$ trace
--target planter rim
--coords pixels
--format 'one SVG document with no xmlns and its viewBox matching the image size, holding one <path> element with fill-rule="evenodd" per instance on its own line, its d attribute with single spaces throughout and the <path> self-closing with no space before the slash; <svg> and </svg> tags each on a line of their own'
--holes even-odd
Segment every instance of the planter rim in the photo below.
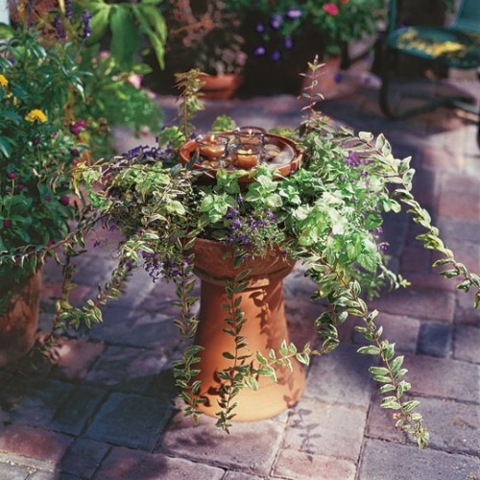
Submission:
<svg viewBox="0 0 480 480">
<path fill-rule="evenodd" d="M 296 143 L 292 140 L 288 138 L 268 133 L 266 137 L 277 144 L 283 146 L 292 152 L 292 160 L 288 163 L 272 167 L 275 173 L 273 178 L 278 179 L 288 176 L 296 171 L 300 168 L 303 155 L 303 152 L 298 149 Z M 180 147 L 179 151 L 180 161 L 184 166 L 191 162 L 191 156 L 197 147 L 196 139 L 188 141 Z M 209 167 L 194 163 L 192 169 L 204 172 L 201 176 L 202 180 L 209 182 L 214 182 L 218 168 L 214 167 Z M 239 178 L 239 183 L 246 184 L 257 181 L 248 174 Z M 214 132 L 232 136 L 235 132 Z M 255 167 L 248 172 L 256 171 Z"/>
<path fill-rule="evenodd" d="M 195 254 L 194 265 L 195 263 L 194 272 L 201 279 L 212 283 L 224 285 L 225 281 L 231 281 L 240 273 L 247 268 L 251 270 L 245 279 L 249 282 L 247 288 L 255 288 L 267 285 L 272 281 L 282 278 L 289 274 L 293 269 L 295 265 L 295 261 L 289 257 L 285 257 L 278 247 L 270 249 L 264 257 L 256 257 L 248 260 L 238 268 L 234 268 L 233 261 L 233 254 L 234 248 L 226 243 L 207 239 L 197 238 L 194 245 L 191 250 Z"/>
</svg>

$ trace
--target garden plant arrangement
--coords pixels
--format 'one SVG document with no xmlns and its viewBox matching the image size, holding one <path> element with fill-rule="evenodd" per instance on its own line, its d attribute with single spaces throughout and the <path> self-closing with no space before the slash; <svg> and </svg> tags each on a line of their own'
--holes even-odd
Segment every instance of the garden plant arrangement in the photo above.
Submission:
<svg viewBox="0 0 480 480">
<path fill-rule="evenodd" d="M 49 48 L 48 37 L 54 38 L 67 45 L 82 72 L 83 102 L 70 102 L 69 108 L 73 109 L 73 116 L 80 118 L 86 123 L 82 136 L 89 146 L 93 157 L 97 158 L 104 155 L 110 155 L 114 151 L 112 130 L 113 126 L 126 127 L 138 134 L 145 128 L 156 131 L 161 127 L 164 115 L 152 94 L 141 87 L 143 77 L 152 70 L 149 66 L 138 61 L 136 50 L 141 37 L 132 12 L 137 12 L 143 18 L 149 14 L 148 24 L 153 23 L 160 31 L 153 28 L 149 33 L 159 45 L 158 62 L 163 65 L 163 51 L 160 47 L 164 43 L 165 32 L 160 14 L 152 5 L 140 4 L 130 8 L 131 4 L 110 5 L 100 2 L 94 2 L 70 0 L 59 2 L 53 0 L 49 2 L 20 2 L 18 8 L 11 10 L 11 19 L 14 30 L 21 30 L 20 26 L 28 22 L 29 30 L 37 32 L 39 41 Z M 128 49 L 124 45 L 125 32 L 129 32 Z M 108 43 L 109 50 L 104 49 Z"/>
<path fill-rule="evenodd" d="M 28 10 L 16 29 L 4 26 L 0 54 L 0 250 L 2 257 L 0 265 L 0 282 L 2 286 L 2 296 L 0 300 L 0 315 L 2 331 L 0 355 L 11 350 L 14 357 L 34 339 L 24 342 L 16 337 L 21 335 L 23 319 L 19 300 L 15 297 L 26 283 L 32 282 L 37 285 L 36 277 L 44 262 L 48 252 L 45 247 L 64 238 L 69 231 L 68 221 L 74 216 L 75 209 L 71 202 L 72 195 L 71 180 L 74 165 L 89 151 L 82 138 L 87 123 L 73 114 L 73 103 L 80 105 L 83 100 L 82 72 L 76 63 L 77 45 L 65 39 L 60 40 L 56 34 L 64 24 L 59 13 L 53 23 L 42 23 L 37 30 L 29 28 L 36 13 Z M 78 36 L 85 36 L 86 24 L 82 21 L 73 32 Z M 34 312 L 38 289 L 32 286 L 32 299 Z M 18 343 L 19 351 L 14 350 Z"/>
<path fill-rule="evenodd" d="M 293 2 L 286 0 L 275 1 L 261 0 L 254 2 L 240 0 L 229 5 L 230 9 L 238 15 L 241 26 L 241 32 L 245 39 L 245 49 L 249 57 L 249 69 L 259 77 L 266 76 L 273 80 L 281 75 L 285 76 L 285 87 L 296 88 L 296 93 L 301 92 L 301 88 L 296 86 L 298 82 L 298 75 L 304 71 L 304 66 L 314 55 L 318 55 L 322 61 L 345 56 L 349 44 L 377 34 L 378 22 L 386 18 L 385 2 L 381 0 L 298 0 Z M 293 72 L 293 78 L 288 76 L 288 71 Z"/>
<path fill-rule="evenodd" d="M 229 10 L 228 3 L 222 0 L 209 0 L 195 1 L 187 0 L 177 1 L 171 0 L 165 3 L 163 12 L 168 30 L 168 36 L 165 48 L 166 72 L 160 72 L 160 77 L 167 75 L 164 83 L 172 86 L 175 82 L 175 73 L 195 68 L 201 70 L 205 75 L 204 94 L 210 90 L 231 90 L 218 94 L 219 98 L 233 96 L 243 80 L 242 76 L 247 59 L 244 45 L 245 41 L 240 32 L 240 24 L 237 14 Z"/>
<path fill-rule="evenodd" d="M 90 160 L 91 152 L 112 155 L 111 125 L 119 123 L 137 130 L 144 125 L 159 129 L 162 113 L 157 103 L 128 80 L 132 72 L 122 71 L 111 57 L 97 57 L 98 47 L 95 43 L 88 49 L 85 44 L 91 33 L 91 17 L 88 12 L 75 9 L 71 2 L 50 4 L 47 12 L 39 2 L 29 2 L 12 11 L 12 25 L 1 25 L 0 64 L 0 199 L 0 250 L 2 257 L 0 265 L 0 282 L 3 294 L 0 300 L 0 325 L 3 330 L 0 351 L 0 364 L 24 352 L 34 340 L 41 268 L 50 252 L 46 247 L 64 239 L 71 230 L 77 208 L 73 198 L 71 181 L 76 164 Z M 124 114 L 124 108 L 117 107 L 121 99 L 135 118 Z M 22 307 L 31 312 L 26 323 L 21 320 Z M 31 326 L 24 338 L 25 323 Z"/>
<path fill-rule="evenodd" d="M 167 44 L 167 56 L 170 56 L 172 61 L 180 61 L 187 70 L 196 68 L 209 75 L 236 74 L 241 73 L 246 61 L 246 54 L 243 49 L 244 40 L 239 31 L 239 22 L 236 15 L 228 10 L 227 2 L 220 0 L 210 0 L 203 2 L 192 2 L 188 0 L 179 1 L 169 1 L 165 12 L 169 33 Z"/>
<path fill-rule="evenodd" d="M 309 65 L 313 78 L 311 88 L 306 90 L 305 118 L 297 130 L 280 132 L 295 141 L 304 154 L 301 166 L 287 176 L 280 176 L 267 165 L 244 169 L 219 168 L 209 181 L 205 181 L 205 169 L 199 168 L 195 154 L 185 166 L 180 162 L 179 151 L 193 136 L 192 115 L 202 106 L 198 99 L 199 70 L 178 76 L 180 89 L 180 124 L 160 132 L 158 148 L 139 147 L 121 156 L 91 165 L 80 166 L 75 179 L 91 187 L 79 230 L 62 243 L 67 255 L 64 295 L 58 303 L 56 326 L 60 331 L 71 327 L 80 328 L 101 321 L 101 305 L 118 296 L 133 267 L 143 266 L 155 279 L 161 277 L 176 283 L 179 313 L 175 323 L 188 340 L 183 357 L 173 365 L 176 382 L 186 403 L 186 414 L 198 418 L 203 401 L 196 368 L 203 348 L 191 342 L 199 325 L 194 309 L 194 248 L 197 241 L 210 240 L 232 248 L 234 266 L 238 274 L 225 287 L 230 300 L 225 306 L 225 332 L 233 338 L 234 349 L 223 354 L 232 364 L 217 373 L 223 385 L 218 402 L 218 426 L 228 430 L 235 416 L 236 398 L 244 388 L 257 389 L 259 376 L 275 379 L 278 367 L 291 367 L 294 362 L 308 364 L 311 355 L 328 353 L 339 343 L 337 328 L 351 315 L 364 321 L 357 328 L 369 342 L 358 353 L 376 355 L 381 359 L 381 366 L 372 366 L 370 370 L 375 380 L 381 384 L 382 407 L 395 410 L 396 425 L 416 438 L 420 447 L 428 443 L 428 434 L 423 425 L 421 415 L 414 410 L 419 402 L 402 398 L 411 387 L 404 378 L 403 357 L 395 354 L 394 345 L 382 337 L 382 329 L 375 321 L 378 312 L 369 310 L 366 297 L 378 294 L 383 287 L 395 288 L 406 287 L 408 283 L 389 269 L 380 232 L 383 212 L 398 212 L 406 205 L 414 220 L 426 230 L 418 237 L 427 249 L 436 250 L 442 256 L 435 265 L 445 267 L 442 276 L 459 278 L 458 288 L 476 291 L 475 306 L 480 305 L 480 277 L 469 272 L 443 244 L 425 211 L 410 193 L 413 174 L 408 159 L 395 159 L 387 140 L 381 135 L 376 138 L 367 133 L 355 134 L 347 128 L 335 127 L 315 109 L 317 98 L 310 96 L 320 66 L 316 61 Z M 245 289 L 249 262 L 265 257 L 273 249 L 278 249 L 286 260 L 302 262 L 316 286 L 314 297 L 325 300 L 329 307 L 314 321 L 320 338 L 317 346 L 306 345 L 300 348 L 286 342 L 266 355 L 248 350 L 249 338 L 241 334 L 249 321 L 235 295 Z M 74 257 L 81 252 L 82 236 L 99 223 L 122 232 L 123 237 L 118 246 L 118 263 L 109 282 L 84 307 L 74 308 L 68 300 Z M 212 127 L 212 131 L 228 132 L 234 129 L 230 118 L 220 117 Z"/>
<path fill-rule="evenodd" d="M 139 52 L 143 31 L 155 53 L 158 63 L 163 66 L 164 45 L 166 36 L 166 28 L 161 14 L 152 2 L 112 4 L 79 0 L 66 0 L 65 5 L 65 16 L 71 29 L 77 17 L 83 19 L 88 24 L 88 35 L 78 38 L 66 31 L 69 38 L 81 43 L 77 59 L 82 70 L 89 73 L 83 77 L 85 102 L 73 104 L 76 116 L 85 120 L 88 125 L 88 142 L 94 158 L 111 154 L 113 150 L 112 126 L 127 127 L 138 134 L 145 128 L 155 132 L 162 126 L 163 113 L 154 97 L 142 87 L 142 78 L 150 73 L 151 69 L 146 63 L 142 63 Z"/>
</svg>

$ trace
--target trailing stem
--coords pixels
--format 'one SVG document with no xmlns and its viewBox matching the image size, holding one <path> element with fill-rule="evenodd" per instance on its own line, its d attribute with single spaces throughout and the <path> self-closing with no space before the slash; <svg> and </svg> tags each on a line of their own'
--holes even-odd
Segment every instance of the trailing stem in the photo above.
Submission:
<svg viewBox="0 0 480 480">
<path fill-rule="evenodd" d="M 403 394 L 411 388 L 410 384 L 402 379 L 408 371 L 402 367 L 404 356 L 395 356 L 394 346 L 387 339 L 382 340 L 382 327 L 377 327 L 374 320 L 378 314 L 377 310 L 370 312 L 364 300 L 360 298 L 361 288 L 357 280 L 346 281 L 337 269 L 325 260 L 317 259 L 317 264 L 322 263 L 321 273 L 324 277 L 324 285 L 331 293 L 327 296 L 331 304 L 330 309 L 322 314 L 317 321 L 317 328 L 320 334 L 324 339 L 320 353 L 324 353 L 333 349 L 338 343 L 338 334 L 335 326 L 343 322 L 349 314 L 361 318 L 365 323 L 367 327 L 355 327 L 372 345 L 360 347 L 357 353 L 379 355 L 383 365 L 382 367 L 373 366 L 368 369 L 374 380 L 383 384 L 378 391 L 384 396 L 380 407 L 396 410 L 396 426 L 414 437 L 421 448 L 427 445 L 429 436 L 423 424 L 422 417 L 420 413 L 412 413 L 420 402 L 414 400 L 410 401 L 402 401 Z"/>
<path fill-rule="evenodd" d="M 227 303 L 222 306 L 226 309 L 227 316 L 225 319 L 227 326 L 223 331 L 232 337 L 234 342 L 233 352 L 223 352 L 223 356 L 227 359 L 232 361 L 232 366 L 216 372 L 219 378 L 222 382 L 219 391 L 219 398 L 218 403 L 221 410 L 215 414 L 218 415 L 217 426 L 228 432 L 231 425 L 231 421 L 235 416 L 234 410 L 237 404 L 234 400 L 243 387 L 245 380 L 250 374 L 250 364 L 245 362 L 253 355 L 250 353 L 246 354 L 242 354 L 242 350 L 248 347 L 245 336 L 241 335 L 241 331 L 243 326 L 247 320 L 244 313 L 240 307 L 242 298 L 239 294 L 247 287 L 249 281 L 244 281 L 245 277 L 249 274 L 250 270 L 246 268 L 236 276 L 234 280 L 225 282 L 225 289 L 227 296 Z"/>
<path fill-rule="evenodd" d="M 202 412 L 196 407 L 205 402 L 205 398 L 199 396 L 201 384 L 201 380 L 194 380 L 200 371 L 194 366 L 200 362 L 199 353 L 203 351 L 203 346 L 192 344 L 185 348 L 181 359 L 172 362 L 175 384 L 180 390 L 180 396 L 187 406 L 184 408 L 184 415 L 192 417 L 196 424 L 199 416 Z M 182 263 L 176 267 L 177 273 L 173 278 L 176 285 L 176 295 L 178 300 L 171 303 L 180 308 L 180 317 L 174 320 L 174 324 L 178 329 L 181 336 L 185 339 L 189 340 L 194 337 L 198 326 L 198 316 L 192 313 L 192 305 L 198 301 L 198 297 L 192 294 L 195 284 L 195 280 L 193 276 L 193 255 L 187 255 Z M 190 246 L 188 243 L 184 246 L 178 246 L 184 250 L 188 250 Z"/>
<path fill-rule="evenodd" d="M 276 367 L 281 366 L 292 370 L 292 360 L 295 359 L 304 364 L 309 365 L 311 350 L 309 343 L 299 352 L 293 342 L 289 344 L 284 340 L 280 346 L 278 354 L 271 348 L 268 353 L 268 358 L 258 351 L 256 353 L 256 366 L 251 353 L 242 353 L 248 347 L 247 338 L 241 334 L 242 328 L 248 320 L 241 308 L 241 298 L 240 294 L 246 287 L 248 282 L 244 280 L 249 273 L 250 269 L 246 269 L 237 275 L 233 282 L 226 282 L 225 287 L 228 303 L 224 304 L 227 315 L 226 319 L 227 327 L 223 331 L 234 339 L 234 351 L 222 352 L 225 358 L 232 361 L 231 367 L 216 372 L 222 383 L 219 392 L 220 396 L 219 405 L 221 410 L 215 414 L 219 417 L 216 425 L 228 432 L 231 425 L 231 421 L 235 416 L 235 408 L 238 404 L 233 400 L 243 388 L 250 388 L 255 391 L 259 389 L 258 376 L 268 377 L 277 382 Z"/>
</svg>

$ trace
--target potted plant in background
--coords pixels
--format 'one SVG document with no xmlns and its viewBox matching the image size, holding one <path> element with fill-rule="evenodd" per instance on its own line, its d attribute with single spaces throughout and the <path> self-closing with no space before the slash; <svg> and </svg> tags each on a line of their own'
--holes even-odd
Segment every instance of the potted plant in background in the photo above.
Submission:
<svg viewBox="0 0 480 480">
<path fill-rule="evenodd" d="M 271 93 L 273 90 L 298 94 L 302 89 L 298 75 L 304 71 L 304 65 L 316 55 L 327 65 L 318 79 L 320 93 L 326 94 L 333 85 L 342 61 L 347 58 L 349 45 L 355 42 L 377 34 L 378 22 L 386 17 L 384 0 L 298 0 L 294 1 L 284 0 L 275 1 L 261 0 L 254 2 L 247 0 L 239 0 L 228 5 L 229 9 L 237 14 L 241 23 L 241 30 L 246 42 L 245 47 L 249 58 L 246 68 L 246 78 L 249 82 L 248 91 Z"/>
<path fill-rule="evenodd" d="M 62 241 L 69 232 L 76 207 L 71 201 L 71 177 L 76 165 L 91 158 L 114 153 L 112 126 L 125 126 L 136 132 L 146 127 L 156 131 L 161 127 L 163 113 L 154 97 L 139 87 L 136 76 L 148 72 L 142 64 L 132 65 L 129 70 L 123 70 L 113 54 L 99 54 L 101 35 L 86 45 L 92 31 L 91 15 L 70 2 L 60 3 L 29 2 L 17 5 L 11 16 L 12 26 L 3 25 L 0 62 L 1 87 L 0 166 L 1 175 L 0 250 L 3 255 L 0 268 L 0 283 L 2 287 L 0 365 L 22 356 L 31 347 L 35 337 L 42 266 L 50 252 L 44 248 Z"/>
<path fill-rule="evenodd" d="M 79 50 L 75 44 L 58 36 L 59 29 L 66 25 L 59 10 L 52 24 L 44 17 L 40 24 L 36 23 L 36 13 L 27 7 L 16 28 L 3 26 L 0 47 L 0 252 L 0 282 L 2 293 L 0 300 L 0 366 L 25 354 L 33 344 L 37 322 L 41 269 L 48 254 L 46 247 L 65 238 L 69 231 L 69 222 L 74 216 L 75 207 L 72 203 L 71 177 L 75 165 L 89 149 L 81 138 L 86 126 L 86 121 L 73 115 L 73 103 L 81 103 L 83 91 L 82 78 L 84 74 L 77 65 L 76 57 Z M 77 36 L 84 33 L 85 23 L 80 23 L 74 30 Z M 37 28 L 29 28 L 34 22 Z"/>
<path fill-rule="evenodd" d="M 71 21 L 75 18 L 83 18 L 88 24 L 88 36 L 82 39 L 82 46 L 78 58 L 81 69 L 90 73 L 84 79 L 85 102 L 73 104 L 75 114 L 88 122 L 88 143 L 95 158 L 112 154 L 114 150 L 114 128 L 126 128 L 139 135 L 158 131 L 162 127 L 163 113 L 154 94 L 143 87 L 142 81 L 151 71 L 151 67 L 146 64 L 144 49 L 151 48 L 155 54 L 156 61 L 163 69 L 164 63 L 164 46 L 166 38 L 166 27 L 162 16 L 155 2 L 123 3 L 106 3 L 102 1 L 78 0 L 66 1 L 65 17 Z"/>
<path fill-rule="evenodd" d="M 158 148 L 139 147 L 123 155 L 95 165 L 81 165 L 76 179 L 91 186 L 90 203 L 83 212 L 83 233 L 87 233 L 97 223 L 117 229 L 123 236 L 118 244 L 118 263 L 109 282 L 83 307 L 75 308 L 68 301 L 70 286 L 66 282 L 63 297 L 58 303 L 56 326 L 79 328 L 102 320 L 100 308 L 107 300 L 118 296 L 132 268 L 142 266 L 156 279 L 161 277 L 176 283 L 180 316 L 174 322 L 188 340 L 182 357 L 173 364 L 176 382 L 186 403 L 185 413 L 195 418 L 204 411 L 217 416 L 219 426 L 228 430 L 244 391 L 259 389 L 259 398 L 268 394 L 263 391 L 262 377 L 276 381 L 278 372 L 308 363 L 310 355 L 327 353 L 339 343 L 338 328 L 350 315 L 363 321 L 357 328 L 369 343 L 359 349 L 359 353 L 377 355 L 382 363 L 369 368 L 373 378 L 381 384 L 382 407 L 395 410 L 396 426 L 413 435 L 421 447 L 429 441 L 415 400 L 403 400 L 411 386 L 404 378 L 403 357 L 395 354 L 394 345 L 382 337 L 382 329 L 374 322 L 378 312 L 370 310 L 366 302 L 368 296 L 376 296 L 384 287 L 395 288 L 405 287 L 409 284 L 389 268 L 381 227 L 383 212 L 400 212 L 403 204 L 425 232 L 418 236 L 426 248 L 437 251 L 440 257 L 434 265 L 448 268 L 440 273 L 448 278 L 459 277 L 458 289 L 475 290 L 475 306 L 480 305 L 480 277 L 468 271 L 443 244 L 427 213 L 411 194 L 413 172 L 407 159 L 396 159 L 386 138 L 363 132 L 356 135 L 347 128 L 334 126 L 315 109 L 314 80 L 305 93 L 307 102 L 305 119 L 296 131 L 282 131 L 281 139 L 289 138 L 303 153 L 302 165 L 283 176 L 268 164 L 246 169 L 227 168 L 217 163 L 215 169 L 192 149 L 185 163 L 181 154 L 192 135 L 191 115 L 200 107 L 198 70 L 179 77 L 181 124 L 161 131 Z M 272 249 L 278 251 L 286 263 L 300 261 L 316 287 L 312 298 L 326 301 L 325 311 L 314 322 L 320 341 L 316 348 L 308 344 L 300 348 L 288 342 L 288 334 L 272 347 L 271 342 L 256 351 L 256 339 L 248 339 L 250 317 L 244 312 L 242 294 L 251 288 L 251 273 L 257 261 L 267 258 Z M 230 339 L 230 345 L 220 355 L 214 377 L 217 392 L 205 391 L 200 370 L 209 352 L 205 347 L 198 316 L 193 309 L 197 299 L 193 296 L 194 273 L 199 271 L 203 257 L 201 246 L 211 242 L 231 256 L 226 260 L 234 270 L 233 275 L 218 279 L 223 285 L 224 324 L 217 326 L 214 333 Z M 232 121 L 220 116 L 211 129 L 232 135 Z M 313 80 L 320 71 L 318 61 L 310 65 Z M 75 245 L 65 244 L 71 256 L 76 256 Z M 264 304 L 259 296 L 256 303 Z"/>
<path fill-rule="evenodd" d="M 236 14 L 228 11 L 226 2 L 222 0 L 205 0 L 194 2 L 190 0 L 175 1 L 169 0 L 164 12 L 169 34 L 166 47 L 166 65 L 170 74 L 167 85 L 172 85 L 174 81 L 174 72 L 186 71 L 195 68 L 203 72 L 202 80 L 204 84 L 202 92 L 207 99 L 225 99 L 233 97 L 243 81 L 243 71 L 247 58 L 244 48 L 244 40 L 239 31 L 239 24 Z"/>
<path fill-rule="evenodd" d="M 85 101 L 72 103 L 73 115 L 83 119 L 89 127 L 81 135 L 88 142 L 93 158 L 114 153 L 114 127 L 126 128 L 138 135 L 147 132 L 156 131 L 162 126 L 163 113 L 153 93 L 142 87 L 142 78 L 150 73 L 151 67 L 142 62 L 141 48 L 147 39 L 156 56 L 156 62 L 163 67 L 163 58 L 166 30 L 162 15 L 153 2 L 127 3 L 114 4 L 90 0 L 35 1 L 10 4 L 10 16 L 13 26 L 19 26 L 27 9 L 32 28 L 44 33 L 45 26 L 52 23 L 46 28 L 62 41 L 72 42 L 76 49 L 76 59 L 81 70 L 88 73 L 82 77 Z M 79 31 L 79 23 L 83 25 Z"/>
</svg>

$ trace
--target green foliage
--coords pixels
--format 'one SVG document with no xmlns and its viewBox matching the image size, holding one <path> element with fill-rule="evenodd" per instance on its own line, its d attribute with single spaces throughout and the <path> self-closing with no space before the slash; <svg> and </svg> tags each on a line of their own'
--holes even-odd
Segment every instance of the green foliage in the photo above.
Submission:
<svg viewBox="0 0 480 480">
<path fill-rule="evenodd" d="M 80 127 L 75 131 L 76 119 L 71 112 L 72 102 L 82 103 L 84 93 L 82 81 L 86 73 L 76 63 L 77 47 L 67 40 L 59 41 L 48 33 L 39 34 L 36 30 L 21 26 L 3 29 L 6 36 L 0 43 L 0 278 L 7 291 L 9 286 L 34 273 L 43 264 L 45 257 L 45 247 L 62 239 L 69 231 L 68 221 L 73 218 L 75 209 L 71 204 L 71 176 L 75 165 L 82 153 L 89 150 L 80 137 Z"/>
<path fill-rule="evenodd" d="M 248 172 L 219 169 L 214 181 L 205 182 L 198 176 L 203 172 L 181 166 L 177 150 L 192 132 L 191 117 L 201 106 L 198 97 L 198 70 L 178 76 L 182 91 L 179 104 L 179 126 L 166 129 L 161 134 L 159 148 L 139 147 L 105 163 L 80 166 L 74 180 L 89 191 L 90 205 L 84 209 L 78 230 L 63 242 L 67 257 L 73 257 L 82 252 L 75 245 L 82 245 L 81 237 L 98 223 L 118 229 L 123 235 L 119 246 L 118 267 L 113 271 L 111 281 L 83 308 L 71 308 L 66 295 L 59 304 L 55 328 L 86 327 L 100 320 L 100 305 L 120 293 L 131 269 L 142 266 L 155 279 L 161 277 L 176 284 L 178 314 L 174 322 L 188 342 L 182 358 L 173 364 L 176 383 L 186 404 L 186 414 L 197 420 L 202 399 L 197 367 L 201 346 L 191 344 L 199 321 L 191 308 L 195 305 L 192 246 L 197 238 L 216 240 L 233 247 L 235 254 L 233 265 L 239 271 L 234 281 L 225 284 L 228 300 L 225 305 L 225 332 L 233 337 L 235 348 L 222 354 L 232 362 L 230 367 L 217 372 L 222 382 L 217 425 L 228 431 L 235 416 L 236 397 L 242 388 L 257 388 L 259 375 L 276 379 L 276 368 L 290 368 L 293 360 L 308 365 L 311 355 L 326 354 L 339 344 L 338 328 L 350 315 L 364 322 L 356 328 L 368 342 L 358 353 L 377 356 L 381 363 L 369 368 L 382 396 L 381 407 L 393 410 L 397 427 L 414 437 L 421 448 L 428 443 L 428 434 L 416 409 L 418 401 L 404 398 L 410 390 L 402 357 L 395 354 L 394 344 L 382 337 L 382 328 L 376 324 L 377 312 L 368 310 L 368 298 L 379 294 L 383 288 L 395 289 L 408 286 L 408 282 L 391 270 L 380 230 L 385 212 L 397 213 L 405 205 L 412 218 L 425 230 L 418 237 L 427 249 L 435 250 L 442 257 L 433 265 L 445 267 L 444 276 L 458 279 L 457 289 L 475 291 L 475 307 L 480 303 L 480 277 L 455 260 L 453 253 L 442 242 L 428 214 L 413 197 L 410 158 L 395 159 L 390 145 L 383 135 L 375 137 L 367 132 L 353 133 L 350 129 L 334 126 L 315 109 L 315 98 L 306 92 L 309 103 L 304 109 L 306 117 L 299 128 L 289 134 L 303 151 L 303 166 L 287 177 L 275 178 L 272 169 L 259 167 L 248 173 L 254 181 L 246 184 L 238 180 Z M 244 259 L 264 256 L 273 247 L 290 259 L 302 262 L 316 287 L 312 299 L 322 299 L 326 305 L 325 311 L 314 321 L 321 342 L 315 350 L 308 344 L 301 350 L 285 341 L 277 351 L 272 350 L 267 354 L 247 351 L 249 339 L 241 331 L 247 321 L 238 295 L 246 287 Z M 67 280 L 63 290 L 67 295 L 70 288 Z M 67 278 L 73 269 L 67 262 Z M 319 69 L 315 60 L 310 69 Z"/>
<path fill-rule="evenodd" d="M 106 2 L 102 0 L 76 0 L 79 8 L 88 10 L 92 16 L 91 22 L 92 34 L 87 41 L 87 46 L 95 46 L 103 43 L 108 39 L 107 49 L 111 52 L 113 58 L 121 71 L 131 71 L 138 62 L 138 55 L 143 38 L 148 39 L 159 64 L 163 69 L 165 44 L 167 36 L 167 28 L 160 9 L 164 0 L 142 0 L 138 2 Z"/>
<path fill-rule="evenodd" d="M 316 46 L 317 50 L 325 58 L 340 54 L 342 46 L 351 42 L 376 33 L 378 27 L 377 22 L 385 17 L 385 6 L 383 0 L 294 0 L 280 0 L 273 2 L 269 0 L 261 0 L 254 2 L 247 0 L 238 0 L 229 4 L 229 8 L 240 16 L 245 37 L 252 40 L 250 47 L 257 57 L 276 61 L 297 55 L 305 48 L 311 48 L 312 41 Z"/>
<path fill-rule="evenodd" d="M 123 126 L 138 134 L 145 128 L 154 132 L 158 131 L 162 125 L 164 116 L 163 112 L 155 98 L 141 87 L 142 77 L 150 72 L 150 67 L 143 64 L 135 64 L 128 70 L 123 70 L 116 61 L 114 56 L 107 52 L 99 52 L 99 45 L 95 45 L 87 49 L 83 49 L 80 64 L 81 68 L 89 73 L 84 80 L 85 102 L 73 104 L 73 108 L 77 117 L 83 119 L 87 122 L 89 131 L 88 142 L 94 158 L 112 155 L 112 126 Z"/>
</svg>

